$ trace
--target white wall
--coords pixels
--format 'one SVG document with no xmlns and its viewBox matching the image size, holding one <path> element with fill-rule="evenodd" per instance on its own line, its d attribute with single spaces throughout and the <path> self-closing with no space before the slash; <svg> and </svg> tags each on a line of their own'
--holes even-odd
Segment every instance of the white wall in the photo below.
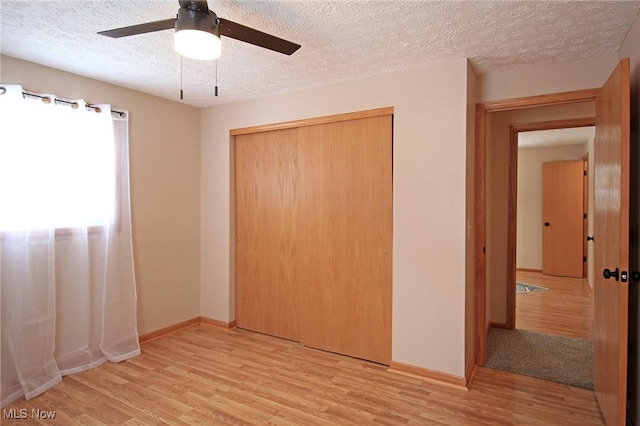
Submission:
<svg viewBox="0 0 640 426">
<path fill-rule="evenodd" d="M 201 213 L 202 249 L 201 276 L 201 315 L 224 321 L 234 320 L 233 258 L 232 147 L 228 129 L 391 106 L 395 108 L 394 124 L 393 241 L 393 327 L 392 360 L 458 376 L 465 375 L 465 265 L 467 99 L 468 70 L 466 59 L 384 75 L 299 92 L 212 107 L 202 111 Z"/>
<path fill-rule="evenodd" d="M 580 60 L 563 62 L 528 68 L 521 68 L 492 72 L 480 76 L 481 86 L 480 101 L 489 101 L 562 92 L 601 87 L 618 62 L 618 54 L 611 54 L 602 56 Z"/>
<path fill-rule="evenodd" d="M 575 145 L 520 148 L 518 152 L 517 201 L 517 230 L 516 267 L 521 268 L 542 270 L 543 249 L 542 226 L 543 221 L 542 208 L 543 195 L 542 174 L 543 162 L 581 160 L 587 151 L 587 144 L 573 144 Z"/>
</svg>

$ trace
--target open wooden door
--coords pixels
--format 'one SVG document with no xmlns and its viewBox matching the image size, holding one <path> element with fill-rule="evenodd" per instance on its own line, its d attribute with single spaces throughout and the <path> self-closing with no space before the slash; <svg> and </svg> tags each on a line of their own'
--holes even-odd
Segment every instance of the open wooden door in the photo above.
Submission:
<svg viewBox="0 0 640 426">
<path fill-rule="evenodd" d="M 573 161 L 543 162 L 543 222 L 542 226 L 543 242 L 543 274 L 558 276 L 583 278 L 583 216 L 584 212 L 583 191 L 584 166 L 582 159 Z"/>
<path fill-rule="evenodd" d="M 596 130 L 594 168 L 595 173 L 594 224 L 595 275 L 594 286 L 595 393 L 608 426 L 625 424 L 627 356 L 628 304 L 628 285 L 627 281 L 629 237 L 629 188 L 630 112 L 629 60 L 623 58 L 602 88 L 596 100 Z"/>
</svg>

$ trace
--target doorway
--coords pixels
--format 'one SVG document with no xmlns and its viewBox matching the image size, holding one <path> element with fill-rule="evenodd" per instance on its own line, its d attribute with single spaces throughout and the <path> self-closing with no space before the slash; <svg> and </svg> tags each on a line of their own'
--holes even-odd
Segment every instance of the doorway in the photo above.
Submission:
<svg viewBox="0 0 640 426">
<path fill-rule="evenodd" d="M 525 329 L 546 333 L 592 339 L 593 264 L 593 221 L 588 220 L 593 216 L 593 171 L 589 166 L 593 161 L 595 130 L 595 117 L 576 120 L 559 120 L 547 123 L 536 123 L 516 128 L 517 134 L 512 143 L 517 143 L 516 158 L 517 173 L 511 173 L 517 182 L 509 182 L 510 188 L 517 188 L 517 200 L 513 199 L 514 190 L 509 191 L 512 198 L 508 202 L 515 212 L 508 220 L 516 222 L 516 241 L 509 241 L 510 254 L 515 256 L 516 272 L 511 274 L 516 277 L 516 283 L 527 284 L 551 290 L 547 293 L 520 293 L 524 296 L 517 296 L 518 290 L 507 294 L 508 305 L 516 308 L 508 312 L 508 322 L 518 329 Z M 564 240 L 572 239 L 569 245 L 562 242 L 558 247 L 547 248 L 555 242 L 547 235 L 550 230 L 554 231 Z M 554 199 L 556 186 L 563 186 L 558 203 Z M 564 311 L 568 314 L 554 321 L 556 310 Z M 568 303 L 557 306 L 556 296 Z M 566 262 L 566 254 L 571 251 L 572 263 Z M 550 169 L 562 176 L 551 176 L 546 172 Z M 571 222 L 570 227 L 558 222 Z M 572 187 L 564 186 L 570 179 Z M 563 211 L 555 212 L 559 205 Z M 527 130 L 531 128 L 544 130 Z"/>
<path fill-rule="evenodd" d="M 564 149 L 559 152 L 547 152 L 547 150 L 525 157 L 525 164 L 519 166 L 519 149 L 521 136 L 533 132 L 551 132 L 563 129 L 593 129 L 596 117 L 590 116 L 582 118 L 565 119 L 510 125 L 508 195 L 506 280 L 507 279 L 505 328 L 512 329 L 516 328 L 516 293 L 517 271 L 530 272 L 543 272 L 544 257 L 543 248 L 543 226 L 549 218 L 544 219 L 541 201 L 543 186 L 541 165 L 546 161 L 584 158 L 580 151 L 589 151 L 589 155 L 593 157 L 593 140 L 587 142 L 585 147 L 577 150 Z M 551 141 L 555 140 L 564 143 L 570 142 L 576 135 L 567 134 L 563 136 L 541 137 L 533 138 L 539 142 L 527 142 L 528 149 L 533 149 L 537 146 L 549 146 Z M 518 174 L 524 175 L 521 179 L 540 180 L 536 182 L 530 182 L 526 187 L 520 186 L 520 203 L 518 199 Z M 593 256 L 586 251 L 583 256 L 589 266 L 585 269 L 593 269 Z M 590 209 L 587 204 L 584 209 L 586 216 L 584 220 L 588 223 Z M 529 240 L 534 247 L 526 247 L 521 243 Z M 531 198 L 524 194 L 525 190 L 535 192 Z M 587 187 L 589 179 L 593 180 L 593 173 L 587 172 Z M 590 106 L 584 105 L 584 112 L 589 112 Z M 593 288 L 592 279 L 587 283 Z M 559 110 L 554 110 L 550 114 L 557 114 Z M 586 138 L 586 134 L 582 133 L 579 137 Z M 521 170 L 524 167 L 536 170 Z M 585 242 L 587 235 L 582 235 Z"/>
<path fill-rule="evenodd" d="M 626 329 L 628 320 L 629 212 L 629 181 L 630 109 L 629 58 L 623 58 L 614 69 L 604 85 L 600 88 L 480 103 L 476 105 L 475 184 L 475 308 L 475 351 L 477 364 L 481 366 L 487 362 L 487 333 L 489 326 L 487 311 L 487 223 L 487 130 L 491 127 L 488 117 L 491 112 L 524 109 L 543 106 L 558 105 L 589 101 L 596 101 L 596 131 L 594 171 L 597 177 L 595 181 L 594 220 L 596 232 L 596 240 L 594 262 L 596 271 L 602 271 L 602 275 L 595 273 L 594 294 L 595 394 L 607 424 L 623 424 L 626 404 L 627 343 Z"/>
<path fill-rule="evenodd" d="M 509 262 L 491 262 L 495 268 L 505 268 L 502 277 L 509 277 L 508 291 L 501 299 L 496 282 L 490 282 L 496 271 L 488 273 L 488 297 L 495 299 L 489 305 L 493 312 L 489 312 L 491 329 L 488 338 L 490 356 L 487 366 L 590 389 L 593 385 L 593 337 L 591 296 L 583 279 L 583 242 L 585 204 L 583 189 L 584 153 L 593 151 L 594 127 L 586 128 L 581 126 L 594 124 L 595 104 L 589 103 L 572 106 L 541 108 L 516 114 L 497 112 L 491 124 L 499 126 L 498 132 L 510 132 L 509 140 L 505 141 L 491 133 L 491 142 L 506 144 L 504 148 L 488 149 L 489 161 L 495 169 L 488 172 L 491 189 L 487 203 L 493 205 L 488 210 L 499 208 L 496 198 L 504 198 L 508 208 L 507 219 L 494 221 L 493 228 L 507 224 L 510 231 L 507 246 Z M 508 142 L 509 160 L 502 168 L 509 169 L 509 181 L 501 185 L 496 167 L 502 163 L 500 150 L 506 150 Z M 548 248 L 548 231 L 552 227 L 554 232 L 571 231 L 560 242 L 560 248 Z M 489 253 L 494 255 L 500 232 L 489 226 Z M 562 117 L 571 115 L 587 115 L 587 117 L 545 121 L 527 121 L 536 118 Z M 569 200 L 570 212 L 555 212 L 549 206 L 562 204 Z M 549 253 L 559 252 L 556 270 L 549 270 Z M 505 317 L 496 319 L 495 300 L 502 304 Z M 568 247 L 574 250 L 573 262 L 567 262 Z M 544 177 L 550 169 L 553 180 L 545 182 Z M 568 274 L 560 270 L 567 264 L 571 267 Z M 554 201 L 544 200 L 550 191 Z M 510 124 L 515 121 L 526 121 L 526 124 Z M 551 227 L 544 227 L 546 221 L 551 221 Z M 490 224 L 496 213 L 491 211 Z M 546 263 L 545 273 L 560 276 L 542 275 Z M 580 278 L 564 278 L 563 274 Z M 516 288 L 526 291 L 518 295 Z M 507 300 L 510 309 L 504 309 Z"/>
<path fill-rule="evenodd" d="M 475 248 L 478 257 L 475 264 L 476 292 L 475 316 L 476 320 L 476 358 L 478 365 L 484 365 L 487 360 L 487 334 L 489 330 L 491 307 L 488 301 L 486 280 L 487 272 L 493 265 L 486 259 L 487 247 L 488 210 L 493 206 L 487 206 L 487 193 L 490 187 L 487 181 L 488 160 L 487 155 L 487 131 L 497 123 L 490 122 L 492 112 L 520 110 L 541 107 L 594 102 L 598 93 L 598 89 L 585 90 L 478 104 L 476 111 L 476 152 L 475 187 L 476 201 L 475 216 L 476 220 L 475 227 L 476 231 Z M 503 281 L 507 283 L 504 295 L 515 293 L 516 269 L 515 244 L 517 231 L 515 212 L 517 196 L 515 185 L 510 185 L 504 220 L 507 224 L 506 243 L 512 242 L 511 246 L 506 247 L 503 259 L 507 263 L 505 268 L 497 268 L 508 274 Z M 509 139 L 507 160 L 508 168 L 508 182 L 516 182 L 517 164 L 517 133 L 521 130 L 535 130 L 535 128 L 524 128 L 517 124 L 511 124 Z M 505 326 L 512 329 L 515 324 L 515 298 L 507 299 L 505 318 Z M 587 125 L 594 122 L 590 120 L 587 124 L 581 121 L 581 125 Z"/>
</svg>

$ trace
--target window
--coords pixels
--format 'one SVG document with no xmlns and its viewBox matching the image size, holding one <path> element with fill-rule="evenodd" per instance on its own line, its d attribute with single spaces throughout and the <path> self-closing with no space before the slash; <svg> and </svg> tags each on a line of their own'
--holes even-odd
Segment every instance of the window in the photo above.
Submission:
<svg viewBox="0 0 640 426">
<path fill-rule="evenodd" d="M 46 95 L 30 95 L 24 98 L 22 86 L 0 85 L 0 250 L 0 283 L 2 318 L 2 342 L 0 346 L 2 362 L 1 405 L 5 406 L 20 397 L 33 398 L 60 382 L 62 376 L 90 369 L 107 361 L 118 362 L 138 355 L 140 351 L 137 332 L 136 293 L 130 218 L 128 164 L 128 113 L 112 114 L 110 106 L 87 107 L 83 101 L 69 102 Z"/>
<path fill-rule="evenodd" d="M 115 166 L 114 143 L 112 119 L 109 112 L 97 112 L 95 108 L 89 108 L 81 101 L 59 106 L 52 96 L 46 104 L 40 98 L 11 102 L 8 93 L 0 97 L 0 115 L 3 119 L 0 138 L 0 231 L 8 231 L 99 226 L 110 223 L 113 213 L 115 193 Z"/>
</svg>

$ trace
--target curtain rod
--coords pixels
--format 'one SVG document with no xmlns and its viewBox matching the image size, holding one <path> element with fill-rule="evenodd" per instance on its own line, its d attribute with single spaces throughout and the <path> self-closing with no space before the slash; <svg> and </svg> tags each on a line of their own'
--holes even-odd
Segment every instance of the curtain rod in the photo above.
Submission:
<svg viewBox="0 0 640 426">
<path fill-rule="evenodd" d="M 30 96 L 39 98 L 44 100 L 47 99 L 51 101 L 50 96 L 39 94 L 35 92 L 31 91 L 27 89 L 23 89 L 22 92 L 23 96 Z M 56 98 L 55 101 L 57 103 L 64 103 L 70 105 L 75 105 L 77 109 L 78 103 L 76 102 L 63 99 Z M 85 107 L 93 109 L 97 112 L 101 112 L 100 107 L 87 103 Z M 110 111 L 117 114 L 121 117 L 126 117 L 126 112 L 118 110 L 113 109 Z M 0 91 L 0 95 L 4 93 L 4 91 Z"/>
<path fill-rule="evenodd" d="M 41 99 L 52 99 L 48 96 L 38 94 L 27 90 L 23 90 L 22 93 L 26 96 L 30 96 L 37 97 Z M 54 102 L 58 102 L 76 106 L 79 104 L 76 102 L 63 99 L 56 98 Z M 85 107 L 93 109 L 97 112 L 101 112 L 100 107 L 87 103 Z M 126 116 L 126 113 L 124 111 L 116 110 L 112 109 L 111 112 L 115 113 L 122 117 Z"/>
</svg>

